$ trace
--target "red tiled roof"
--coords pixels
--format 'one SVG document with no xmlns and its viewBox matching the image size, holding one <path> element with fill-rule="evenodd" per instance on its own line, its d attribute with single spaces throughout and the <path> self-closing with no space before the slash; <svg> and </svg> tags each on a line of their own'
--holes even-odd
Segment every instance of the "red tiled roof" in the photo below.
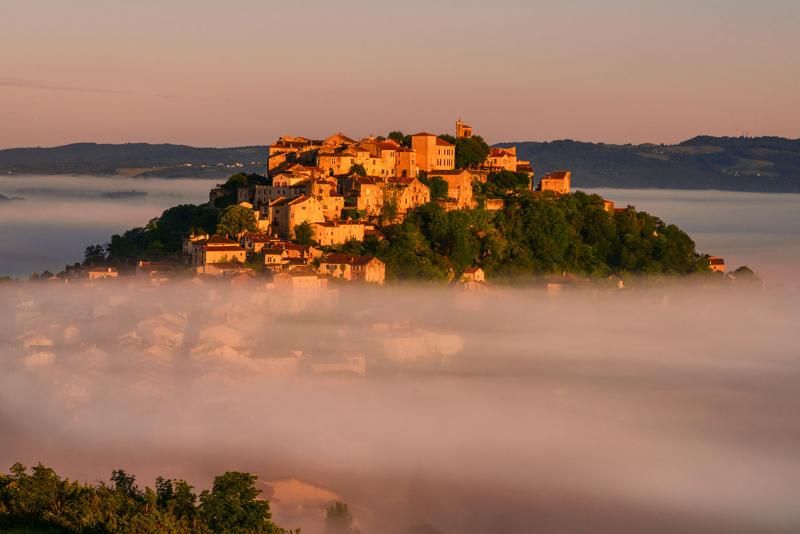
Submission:
<svg viewBox="0 0 800 534">
<path fill-rule="evenodd" d="M 438 137 L 437 136 L 436 142 L 437 146 L 446 146 L 451 147 L 455 146 L 455 145 L 446 141 L 445 140 Z"/>
<path fill-rule="evenodd" d="M 215 235 L 209 238 L 207 242 L 208 245 L 222 245 L 229 244 L 238 245 L 237 242 L 227 238 L 227 237 Z"/>
<path fill-rule="evenodd" d="M 491 148 L 490 151 L 489 157 L 501 157 L 505 155 L 507 155 L 511 156 L 514 154 L 512 154 L 506 150 L 501 148 Z"/>
<path fill-rule="evenodd" d="M 322 263 L 333 264 L 361 265 L 365 265 L 375 258 L 372 256 L 351 255 L 342 253 L 331 253 L 325 257 Z"/>
<path fill-rule="evenodd" d="M 204 251 L 221 252 L 225 252 L 229 251 L 234 252 L 244 252 L 244 249 L 238 246 L 206 246 L 202 248 Z"/>
<path fill-rule="evenodd" d="M 422 136 L 429 137 L 435 137 L 435 135 L 427 132 L 420 132 L 415 134 L 414 134 L 410 137 L 418 137 Z"/>
</svg>

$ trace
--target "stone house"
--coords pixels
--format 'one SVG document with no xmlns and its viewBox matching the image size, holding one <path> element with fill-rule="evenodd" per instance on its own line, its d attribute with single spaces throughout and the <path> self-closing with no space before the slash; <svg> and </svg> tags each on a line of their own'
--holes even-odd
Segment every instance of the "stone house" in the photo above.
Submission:
<svg viewBox="0 0 800 534">
<path fill-rule="evenodd" d="M 199 253 L 194 256 L 192 261 L 193 265 L 199 266 L 217 263 L 240 262 L 244 262 L 246 258 L 246 250 L 237 242 L 221 236 L 211 236 L 200 249 Z"/>
<path fill-rule="evenodd" d="M 318 272 L 331 277 L 351 281 L 357 281 L 380 284 L 383 284 L 385 277 L 385 264 L 380 260 L 371 256 L 363 256 L 336 253 L 329 254 L 322 259 L 319 266 Z"/>
<path fill-rule="evenodd" d="M 551 191 L 560 194 L 566 194 L 570 193 L 571 187 L 571 171 L 559 171 L 547 174 L 542 179 L 539 188 L 540 191 Z"/>
<path fill-rule="evenodd" d="M 290 239 L 294 237 L 295 227 L 305 222 L 311 223 L 322 222 L 325 220 L 322 204 L 313 197 L 303 195 L 299 197 L 291 200 L 284 198 L 271 202 L 269 208 L 271 211 L 271 232 L 281 237 Z"/>
<path fill-rule="evenodd" d="M 355 223 L 331 221 L 331 222 L 314 223 L 312 226 L 314 233 L 314 240 L 321 246 L 328 246 L 332 245 L 343 244 L 350 240 L 363 241 L 365 233 L 365 225 L 362 223 Z"/>
<path fill-rule="evenodd" d="M 412 147 L 416 154 L 416 163 L 419 170 L 429 172 L 439 170 L 449 170 L 454 169 L 455 161 L 455 145 L 441 139 L 433 134 L 425 132 L 421 132 L 411 136 L 412 138 Z"/>
<path fill-rule="evenodd" d="M 416 178 L 392 178 L 387 181 L 384 193 L 384 203 L 389 199 L 395 200 L 397 206 L 398 214 L 403 214 L 412 209 L 430 202 L 430 191 L 428 187 Z"/>
<path fill-rule="evenodd" d="M 428 174 L 429 178 L 437 177 L 447 182 L 448 188 L 447 198 L 453 202 L 455 209 L 466 209 L 474 207 L 475 203 L 473 197 L 472 173 L 465 169 L 457 169 L 459 170 L 437 171 L 433 171 Z"/>
</svg>

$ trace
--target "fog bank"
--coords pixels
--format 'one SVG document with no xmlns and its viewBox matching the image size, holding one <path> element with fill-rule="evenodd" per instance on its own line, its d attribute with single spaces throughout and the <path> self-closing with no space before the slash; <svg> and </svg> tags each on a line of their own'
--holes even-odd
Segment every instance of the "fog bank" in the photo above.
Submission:
<svg viewBox="0 0 800 534">
<path fill-rule="evenodd" d="M 503 290 L 475 293 L 447 290 L 343 288 L 322 293 L 292 294 L 256 287 L 188 283 L 156 288 L 115 282 L 91 287 L 37 284 L 0 288 L 0 362 L 0 464 L 45 462 L 65 475 L 85 481 L 108 477 L 112 468 L 124 468 L 149 485 L 157 474 L 186 478 L 200 489 L 208 487 L 212 476 L 233 468 L 258 473 L 280 525 L 321 533 L 323 507 L 335 496 L 349 502 L 363 532 L 405 533 L 413 525 L 430 525 L 444 533 L 522 532 L 792 532 L 800 529 L 800 422 L 795 413 L 800 401 L 800 339 L 795 326 L 799 312 L 796 295 L 730 287 L 723 289 L 677 287 L 621 292 L 566 292 L 555 296 L 532 290 Z"/>
</svg>

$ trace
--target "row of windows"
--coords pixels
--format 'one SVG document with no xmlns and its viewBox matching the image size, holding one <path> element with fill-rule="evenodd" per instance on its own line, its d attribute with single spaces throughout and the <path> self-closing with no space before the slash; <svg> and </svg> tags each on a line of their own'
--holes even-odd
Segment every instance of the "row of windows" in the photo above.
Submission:
<svg viewBox="0 0 800 534">
<path fill-rule="evenodd" d="M 437 159 L 436 162 L 437 166 L 452 166 L 455 164 L 454 163 L 452 159 Z"/>
</svg>

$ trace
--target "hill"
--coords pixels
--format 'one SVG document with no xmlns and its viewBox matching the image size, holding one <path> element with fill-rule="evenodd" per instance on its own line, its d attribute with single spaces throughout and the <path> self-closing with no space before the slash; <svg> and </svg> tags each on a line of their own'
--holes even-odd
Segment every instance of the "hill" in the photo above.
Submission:
<svg viewBox="0 0 800 534">
<path fill-rule="evenodd" d="M 221 178 L 230 175 L 232 171 L 241 170 L 245 172 L 262 172 L 266 164 L 267 147 L 200 148 L 183 145 L 138 143 L 118 144 L 79 143 L 49 148 L 19 148 L 0 150 L 0 174 L 67 174 L 147 176 L 155 176 L 171 178 L 187 177 L 210 178 Z"/>
<path fill-rule="evenodd" d="M 800 141 L 776 137 L 742 138 L 700 136 L 675 145 L 642 144 L 638 145 L 618 145 L 569 141 L 500 143 L 496 146 L 517 145 L 519 158 L 531 160 L 538 178 L 549 171 L 568 169 L 573 170 L 573 187 L 584 187 L 714 189 L 762 192 L 800 192 Z M 0 174 L 75 174 L 177 177 L 224 178 L 234 172 L 263 173 L 266 165 L 267 147 L 200 148 L 183 145 L 134 143 L 130 144 L 109 144 L 80 143 L 50 148 L 20 148 L 0 150 Z"/>
<path fill-rule="evenodd" d="M 800 192 L 800 139 L 794 140 L 776 137 L 740 138 L 699 136 L 676 145 L 616 145 L 570 141 L 501 143 L 497 146 L 517 145 L 518 157 L 532 161 L 537 176 L 556 170 L 571 169 L 573 173 L 573 187 L 716 189 L 759 192 Z"/>
</svg>

